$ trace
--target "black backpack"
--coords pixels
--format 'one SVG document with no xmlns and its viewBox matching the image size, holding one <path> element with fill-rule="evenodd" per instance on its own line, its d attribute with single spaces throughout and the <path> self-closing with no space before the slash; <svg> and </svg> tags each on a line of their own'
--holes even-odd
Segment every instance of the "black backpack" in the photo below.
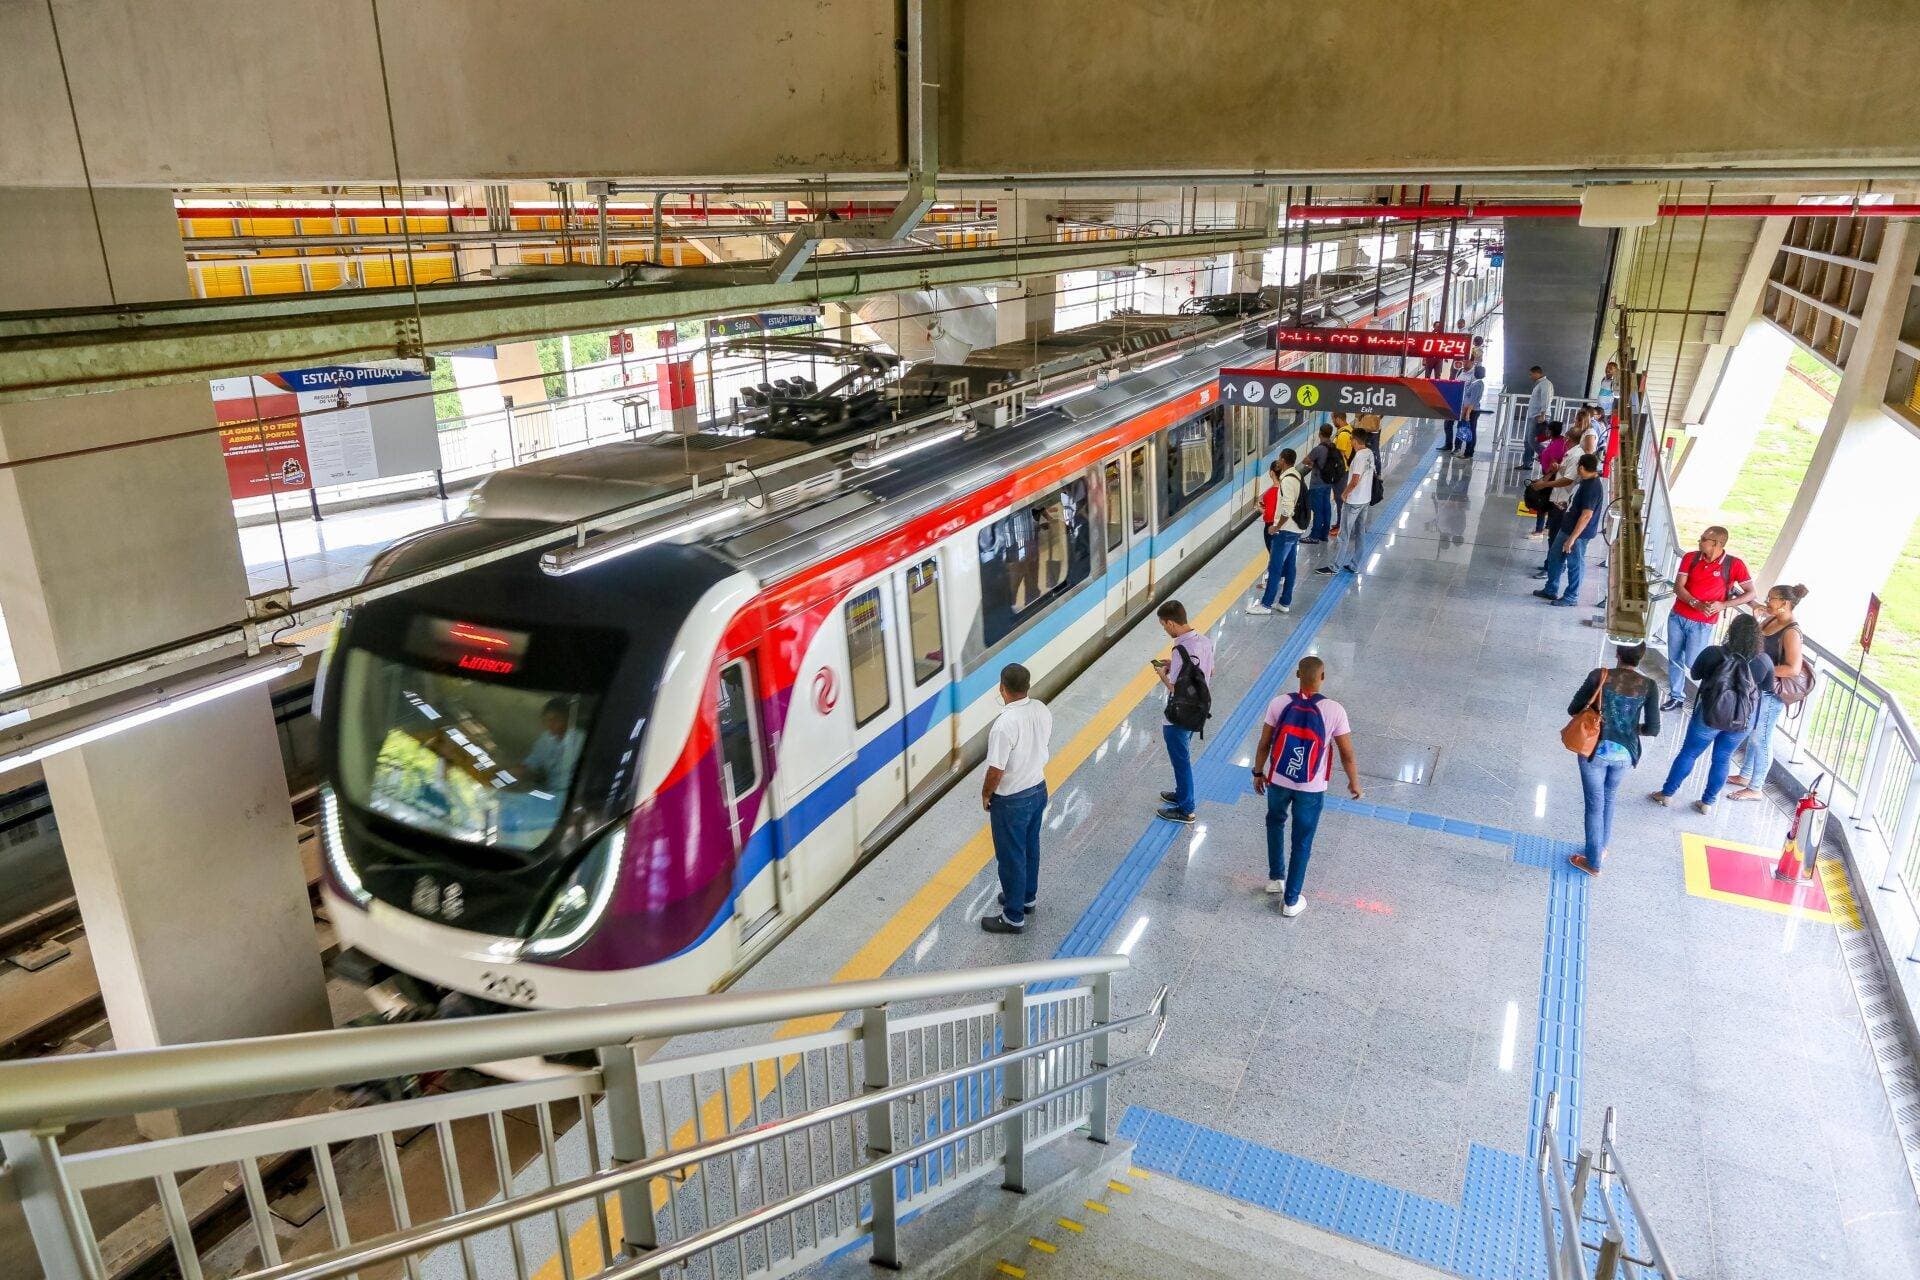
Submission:
<svg viewBox="0 0 1920 1280">
<path fill-rule="evenodd" d="M 1347 465 L 1338 448 L 1330 441 L 1324 441 L 1318 447 L 1322 456 L 1317 468 L 1319 478 L 1324 485 L 1335 487 L 1336 493 L 1345 483 L 1347 476 Z"/>
<path fill-rule="evenodd" d="M 1373 460 L 1373 467 L 1371 475 L 1371 491 L 1369 499 L 1369 506 L 1378 505 L 1383 502 L 1385 495 L 1381 459 L 1378 449 L 1370 445 L 1369 449 Z"/>
<path fill-rule="evenodd" d="M 1702 683 L 1698 692 L 1698 701 L 1704 724 L 1715 730 L 1737 732 L 1747 730 L 1751 725 L 1758 707 L 1760 690 L 1748 662 L 1723 651 L 1721 661 Z"/>
<path fill-rule="evenodd" d="M 1211 693 L 1205 676 L 1190 654 L 1182 653 L 1180 670 L 1165 708 L 1165 717 L 1168 722 L 1188 732 L 1199 732 L 1204 739 L 1205 724 L 1211 715 Z"/>
<path fill-rule="evenodd" d="M 1281 483 L 1289 475 L 1296 479 L 1296 496 L 1291 509 L 1291 522 L 1301 529 L 1310 529 L 1312 521 L 1311 509 L 1307 499 L 1305 478 L 1296 472 L 1290 470 L 1283 475 Z"/>
</svg>

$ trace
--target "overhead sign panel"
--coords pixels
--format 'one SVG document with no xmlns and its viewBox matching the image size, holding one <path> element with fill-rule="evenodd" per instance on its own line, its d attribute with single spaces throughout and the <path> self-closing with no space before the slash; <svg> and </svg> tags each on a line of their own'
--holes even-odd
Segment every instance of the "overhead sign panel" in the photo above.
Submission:
<svg viewBox="0 0 1920 1280">
<path fill-rule="evenodd" d="M 1405 377 L 1325 374 L 1266 368 L 1226 368 L 1219 373 L 1221 400 L 1228 405 L 1327 412 L 1370 413 L 1393 416 L 1451 419 L 1460 417 L 1464 385 L 1460 381 Z"/>
<path fill-rule="evenodd" d="M 1471 351 L 1471 335 L 1428 331 L 1395 331 L 1370 329 L 1280 326 L 1274 330 L 1276 349 L 1315 352 L 1341 352 L 1373 356 L 1406 356 L 1418 358 L 1465 359 Z"/>
</svg>

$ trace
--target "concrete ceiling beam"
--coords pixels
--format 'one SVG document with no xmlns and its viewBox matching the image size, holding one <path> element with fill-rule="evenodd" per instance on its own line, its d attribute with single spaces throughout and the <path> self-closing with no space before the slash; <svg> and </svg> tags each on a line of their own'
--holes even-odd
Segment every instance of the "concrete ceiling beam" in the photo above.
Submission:
<svg viewBox="0 0 1920 1280">
<path fill-rule="evenodd" d="M 793 280 L 771 280 L 768 263 L 623 274 L 618 277 L 445 286 L 421 289 L 418 308 L 408 288 L 211 301 L 185 305 L 0 317 L 0 403 L 358 360 L 390 359 L 558 333 L 582 332 L 803 304 L 850 300 L 875 294 L 965 285 L 1262 248 L 1279 241 L 1265 230 L 1254 230 L 979 248 L 847 254 L 814 258 Z"/>
</svg>

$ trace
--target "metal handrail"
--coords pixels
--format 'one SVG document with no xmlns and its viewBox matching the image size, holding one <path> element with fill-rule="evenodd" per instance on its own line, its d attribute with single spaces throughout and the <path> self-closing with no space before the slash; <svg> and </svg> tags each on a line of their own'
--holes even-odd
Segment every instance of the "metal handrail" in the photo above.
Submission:
<svg viewBox="0 0 1920 1280">
<path fill-rule="evenodd" d="M 1616 1114 L 1611 1106 L 1605 1112 L 1600 1160 L 1596 1163 L 1592 1150 L 1581 1150 L 1576 1165 L 1576 1175 L 1570 1187 L 1557 1134 L 1560 1100 L 1557 1090 L 1549 1094 L 1536 1157 L 1535 1172 L 1547 1280 L 1586 1280 L 1584 1249 L 1596 1253 L 1594 1280 L 1613 1280 L 1622 1269 L 1630 1280 L 1637 1268 L 1650 1268 L 1662 1280 L 1678 1280 L 1619 1157 L 1614 1137 Z M 1625 1195 L 1635 1223 L 1646 1244 L 1648 1257 L 1636 1257 L 1626 1251 L 1626 1231 L 1611 1197 L 1611 1184 L 1617 1180 Z M 1597 1167 L 1600 1177 L 1600 1197 L 1605 1219 L 1588 1219 L 1584 1214 L 1591 1178 Z M 1582 1234 L 1583 1225 L 1590 1222 L 1606 1228 L 1598 1245 L 1588 1244 Z"/>
<path fill-rule="evenodd" d="M 1153 1021 L 1154 1029 L 1143 1052 L 1118 1064 L 1102 1064 L 1099 1070 L 1023 1102 L 1000 1109 L 911 1147 L 701 1234 L 645 1256 L 646 1267 L 605 1272 L 598 1280 L 617 1275 L 638 1275 L 664 1267 L 776 1219 L 952 1145 L 1009 1118 L 1036 1110 L 1130 1069 L 1153 1056 L 1166 1029 L 1168 988 L 1163 985 L 1148 1010 L 888 1087 L 861 1093 L 831 1104 L 601 1173 L 575 1179 L 523 1196 L 456 1213 L 435 1222 L 252 1274 L 248 1280 L 325 1280 L 443 1246 L 636 1183 L 642 1183 L 708 1159 L 774 1141 L 837 1118 L 848 1117 L 918 1095 L 942 1085 L 962 1081 Z"/>
<path fill-rule="evenodd" d="M 805 1191 L 746 1214 L 723 1226 L 712 1228 L 651 1252 L 630 1263 L 602 1271 L 593 1280 L 626 1280 L 654 1273 L 779 1219 L 783 1215 L 870 1182 L 876 1175 L 883 1175 L 1004 1124 L 1007 1120 L 1034 1112 L 1115 1077 L 1151 1058 L 1157 1049 L 1165 1017 L 1143 1054 L 1099 1069 L 1068 1084 L 1012 1104 L 922 1142 L 818 1184 Z"/>
<path fill-rule="evenodd" d="M 1116 972 L 1129 966 L 1125 956 L 1062 959 L 763 992 L 728 992 L 582 1009 L 536 1011 L 370 1028 L 355 1028 L 0 1064 L 0 1131 L 38 1129 L 82 1120 L 203 1105 L 531 1056 L 589 1050 L 631 1040 L 651 1040 L 969 993 Z"/>
<path fill-rule="evenodd" d="M 1803 632 L 1803 643 L 1820 664 L 1822 680 L 1797 717 L 1782 717 L 1776 731 L 1793 748 L 1782 763 L 1810 759 L 1834 781 L 1826 799 L 1857 833 L 1877 838 L 1885 846 L 1886 862 L 1878 886 L 1902 892 L 1909 910 L 1920 917 L 1920 734 L 1907 710 L 1888 689 L 1864 675 L 1858 666 Z M 1643 408 L 1630 396 L 1627 406 L 1640 417 L 1629 425 L 1638 439 L 1638 464 L 1630 473 L 1639 491 L 1637 513 L 1646 586 L 1645 639 L 1664 650 L 1664 628 L 1655 625 L 1659 604 L 1670 605 L 1671 583 L 1682 550 L 1672 512 L 1665 456 Z M 1629 386 L 1635 370 L 1623 335 L 1621 358 Z M 1920 963 L 1920 931 L 1906 959 Z M 1625 556 L 1617 556 L 1612 571 L 1617 579 L 1623 576 Z M 1847 700 L 1836 716 L 1834 698 Z"/>
<path fill-rule="evenodd" d="M 1650 1257 L 1650 1261 L 1661 1276 L 1671 1277 L 1676 1275 L 1659 1242 L 1650 1218 L 1645 1211 L 1621 1160 L 1610 1123 L 1603 1139 L 1603 1152 L 1611 1173 L 1619 1182 Z M 1609 1215 L 1614 1212 L 1609 1199 Z M 1609 1119 L 1613 1112 L 1609 1109 Z"/>
</svg>

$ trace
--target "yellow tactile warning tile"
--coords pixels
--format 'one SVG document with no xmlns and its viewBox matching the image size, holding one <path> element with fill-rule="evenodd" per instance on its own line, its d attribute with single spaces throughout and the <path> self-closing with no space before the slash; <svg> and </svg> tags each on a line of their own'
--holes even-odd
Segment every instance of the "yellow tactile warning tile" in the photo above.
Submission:
<svg viewBox="0 0 1920 1280">
<path fill-rule="evenodd" d="M 1025 1269 L 1002 1259 L 996 1263 L 995 1269 L 998 1273 L 1013 1277 L 1017 1280 L 1023 1280 L 1028 1275 Z"/>
<path fill-rule="evenodd" d="M 1104 1204 L 1091 1200 L 1085 1200 L 1083 1203 L 1084 1207 L 1094 1212 L 1104 1215 L 1110 1213 L 1110 1209 Z"/>
<path fill-rule="evenodd" d="M 1029 1237 L 1027 1242 L 1029 1246 L 1044 1253 L 1052 1254 L 1057 1252 L 1058 1247 L 1047 1240 L 1037 1237 Z"/>
<path fill-rule="evenodd" d="M 1132 1188 L 1124 1183 L 1116 1180 L 1109 1180 L 1107 1184 L 1108 1188 L 1116 1193 L 1128 1195 L 1132 1194 Z"/>
<path fill-rule="evenodd" d="M 1061 1217 L 1055 1220 L 1059 1226 L 1069 1231 L 1077 1234 L 1086 1232 L 1086 1225 L 1070 1218 Z"/>
<path fill-rule="evenodd" d="M 1821 859 L 1816 865 L 1824 886 L 1830 910 L 1839 925 L 1849 930 L 1863 929 L 1863 920 L 1852 890 L 1850 877 L 1837 859 Z"/>
<path fill-rule="evenodd" d="M 863 944 L 829 981 L 836 984 L 882 977 L 992 860 L 991 831 L 984 822 L 938 872 Z M 687 1121 L 670 1137 L 669 1151 L 693 1145 L 698 1133 L 717 1133 L 736 1127 L 753 1114 L 756 1102 L 771 1095 L 782 1073 L 797 1065 L 798 1058 L 756 1064 L 750 1076 L 745 1066 L 731 1071 L 723 1087 L 704 1100 L 698 1125 Z M 1158 683 L 1157 673 L 1149 667 L 1132 678 L 1048 763 L 1049 786 L 1057 791 L 1098 749 Z M 1257 555 L 1190 620 L 1197 629 L 1207 630 L 1238 603 L 1264 569 L 1265 556 Z M 575 1275 L 589 1275 L 603 1266 L 596 1222 L 589 1221 L 574 1233 L 567 1244 Z M 831 1029 L 840 1015 L 827 1014 L 791 1020 L 776 1030 L 775 1039 L 793 1038 Z M 562 1280 L 561 1258 L 556 1253 L 535 1274 L 534 1280 Z M 618 1202 L 608 1205 L 608 1223 L 613 1239 L 621 1238 Z M 665 1182 L 655 1178 L 651 1197 L 656 1210 L 666 1205 Z M 1104 1214 L 1107 1208 L 1088 1202 L 1089 1207 Z M 722 1123 L 723 1105 L 730 1122 Z"/>
<path fill-rule="evenodd" d="M 1152 1176 L 1149 1172 L 1130 1166 L 1128 1172 L 1128 1176 L 1134 1178 L 1141 1180 L 1150 1180 Z"/>
</svg>

